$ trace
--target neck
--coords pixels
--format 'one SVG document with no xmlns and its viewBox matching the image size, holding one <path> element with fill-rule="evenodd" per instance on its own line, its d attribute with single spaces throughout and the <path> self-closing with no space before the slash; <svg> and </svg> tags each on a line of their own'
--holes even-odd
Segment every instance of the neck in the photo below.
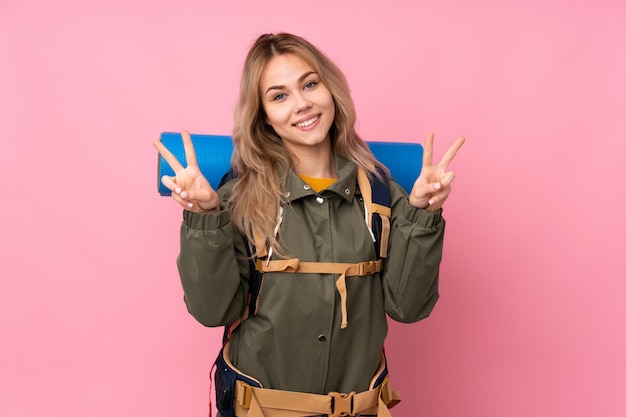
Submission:
<svg viewBox="0 0 626 417">
<path fill-rule="evenodd" d="M 294 165 L 294 169 L 297 174 L 318 178 L 337 178 L 337 174 L 334 163 L 330 141 L 326 141 L 322 146 L 316 147 L 307 147 L 303 149 L 298 149 L 297 152 L 294 152 L 292 157 Z"/>
</svg>

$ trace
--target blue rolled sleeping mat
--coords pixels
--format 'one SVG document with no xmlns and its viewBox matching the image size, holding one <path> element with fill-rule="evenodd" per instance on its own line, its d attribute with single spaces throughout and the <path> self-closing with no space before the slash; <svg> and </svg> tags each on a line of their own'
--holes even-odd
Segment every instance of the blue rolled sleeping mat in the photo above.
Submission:
<svg viewBox="0 0 626 417">
<path fill-rule="evenodd" d="M 389 169 L 394 180 L 409 193 L 421 170 L 423 150 L 422 146 L 417 143 L 385 142 L 371 142 L 366 142 L 377 159 Z M 213 187 L 217 187 L 223 177 L 229 170 L 233 148 L 231 136 L 220 135 L 190 134 L 194 146 L 199 167 L 201 171 Z M 182 165 L 186 167 L 186 160 L 181 133 L 163 132 L 161 136 L 161 140 L 165 147 L 171 151 Z M 163 175 L 173 176 L 174 172 L 167 162 L 159 154 L 157 176 L 158 190 L 161 196 L 170 196 L 171 192 L 159 181 Z"/>
</svg>

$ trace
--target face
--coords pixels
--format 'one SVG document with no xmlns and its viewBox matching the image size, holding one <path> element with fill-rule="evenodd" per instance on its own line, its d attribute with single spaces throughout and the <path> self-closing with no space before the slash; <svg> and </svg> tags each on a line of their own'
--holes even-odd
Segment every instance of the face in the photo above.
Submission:
<svg viewBox="0 0 626 417">
<path fill-rule="evenodd" d="M 261 75 L 260 86 L 261 101 L 267 116 L 267 122 L 282 139 L 285 146 L 294 154 L 319 147 L 329 146 L 330 142 L 329 131 L 334 119 L 335 109 L 333 98 L 329 91 L 321 81 L 319 76 L 305 60 L 296 55 L 290 54 L 284 54 L 273 57 L 266 65 Z"/>
</svg>

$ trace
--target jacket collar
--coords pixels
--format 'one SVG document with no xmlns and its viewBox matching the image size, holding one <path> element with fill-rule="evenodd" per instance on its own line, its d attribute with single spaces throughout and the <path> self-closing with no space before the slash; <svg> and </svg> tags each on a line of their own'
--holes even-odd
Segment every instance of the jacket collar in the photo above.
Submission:
<svg viewBox="0 0 626 417">
<path fill-rule="evenodd" d="M 352 201 L 357 191 L 357 166 L 352 162 L 334 153 L 333 155 L 335 166 L 338 176 L 337 181 L 327 188 L 319 193 L 321 195 L 332 193 L 342 197 L 349 202 Z M 289 173 L 286 184 L 287 195 L 284 202 L 289 203 L 293 201 L 304 197 L 318 194 L 305 183 L 292 169 Z"/>
</svg>

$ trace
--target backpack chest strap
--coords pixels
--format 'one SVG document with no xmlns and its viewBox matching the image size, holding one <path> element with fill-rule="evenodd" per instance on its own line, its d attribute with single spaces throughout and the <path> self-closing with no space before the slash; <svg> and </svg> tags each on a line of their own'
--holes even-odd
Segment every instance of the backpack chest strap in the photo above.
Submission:
<svg viewBox="0 0 626 417">
<path fill-rule="evenodd" d="M 341 326 L 342 330 L 348 326 L 347 314 L 347 297 L 346 276 L 368 276 L 382 271 L 382 260 L 369 261 L 351 264 L 349 263 L 303 262 L 296 258 L 282 260 L 256 260 L 256 269 L 261 272 L 309 273 L 326 274 L 341 274 L 336 282 L 336 287 L 341 299 L 342 321 Z"/>
</svg>

